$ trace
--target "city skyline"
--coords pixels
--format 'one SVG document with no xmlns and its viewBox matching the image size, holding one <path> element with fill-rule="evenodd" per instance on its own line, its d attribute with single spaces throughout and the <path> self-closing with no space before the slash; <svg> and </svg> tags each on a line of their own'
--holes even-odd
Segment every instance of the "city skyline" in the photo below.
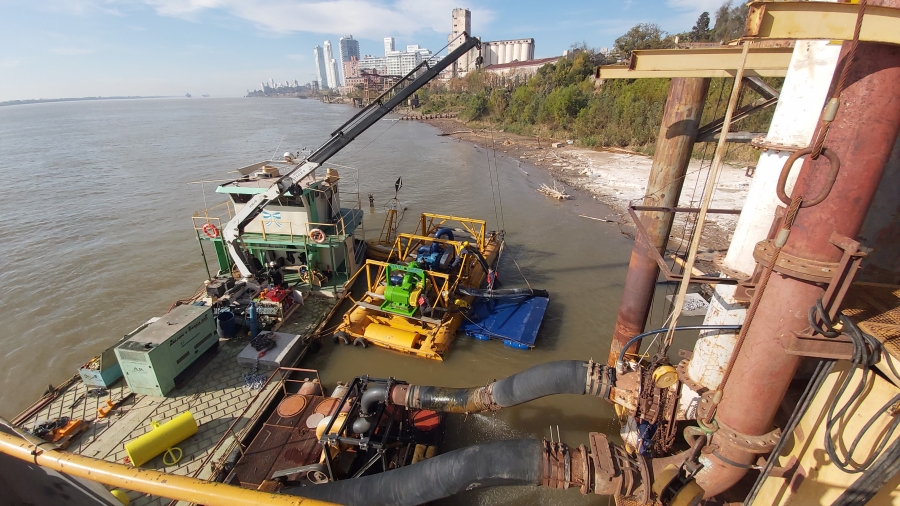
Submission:
<svg viewBox="0 0 900 506">
<path fill-rule="evenodd" d="M 472 32 L 487 41 L 535 37 L 538 41 L 536 58 L 559 55 L 572 44 L 583 40 L 592 47 L 612 46 L 614 39 L 639 22 L 656 22 L 669 32 L 688 31 L 702 11 L 715 12 L 721 0 L 633 0 L 617 3 L 574 0 L 563 6 L 552 4 L 529 4 L 525 7 L 511 0 L 484 0 L 477 4 L 439 1 L 419 2 L 411 0 L 354 0 L 354 9 L 344 8 L 330 1 L 314 2 L 302 0 L 288 4 L 274 0 L 247 0 L 243 2 L 184 0 L 50 0 L 46 2 L 24 2 L 13 0 L 5 2 L 0 22 L 0 101 L 85 96 L 182 95 L 187 92 L 208 93 L 215 97 L 238 96 L 270 76 L 290 76 L 307 83 L 318 73 L 310 49 L 328 39 L 335 45 L 343 35 L 350 34 L 359 42 L 360 55 L 383 56 L 383 38 L 393 36 L 399 49 L 415 43 L 436 52 L 447 44 L 452 8 L 467 7 L 472 11 Z"/>
</svg>

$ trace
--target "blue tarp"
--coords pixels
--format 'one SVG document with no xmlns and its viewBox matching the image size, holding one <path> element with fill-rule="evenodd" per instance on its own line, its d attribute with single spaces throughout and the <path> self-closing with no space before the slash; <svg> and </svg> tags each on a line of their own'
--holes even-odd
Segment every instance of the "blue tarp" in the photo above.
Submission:
<svg viewBox="0 0 900 506">
<path fill-rule="evenodd" d="M 549 302 L 548 298 L 544 297 L 522 296 L 518 297 L 491 299 L 477 299 L 460 328 L 469 336 L 480 340 L 501 339 L 506 346 L 521 349 L 528 349 L 534 347 L 538 332 Z"/>
</svg>

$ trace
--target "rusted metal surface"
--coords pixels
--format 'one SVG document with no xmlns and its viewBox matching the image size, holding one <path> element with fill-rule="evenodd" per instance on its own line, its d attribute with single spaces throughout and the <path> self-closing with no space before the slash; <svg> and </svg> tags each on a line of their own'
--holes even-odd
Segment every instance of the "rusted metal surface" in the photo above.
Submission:
<svg viewBox="0 0 900 506">
<path fill-rule="evenodd" d="M 245 488 L 255 489 L 271 478 L 273 473 L 280 470 L 293 468 L 318 462 L 322 450 L 315 433 L 315 428 L 307 428 L 306 419 L 317 412 L 316 408 L 322 403 L 331 400 L 318 396 L 305 396 L 297 394 L 284 399 L 289 404 L 284 411 L 288 412 L 302 404 L 302 409 L 290 416 L 280 416 L 281 406 L 272 413 L 235 466 L 231 473 L 235 481 Z M 297 402 L 296 397 L 303 398 L 303 402 Z"/>
<path fill-rule="evenodd" d="M 720 447 L 727 446 L 731 446 L 743 451 L 751 453 L 764 454 L 770 453 L 777 443 L 781 436 L 781 430 L 777 428 L 763 435 L 755 436 L 740 433 L 720 421 L 719 424 L 719 430 L 714 433 L 713 438 L 714 443 Z"/>
<path fill-rule="evenodd" d="M 900 47 L 860 43 L 856 57 L 850 65 L 846 86 L 841 95 L 841 104 L 826 140 L 826 146 L 838 156 L 842 167 L 830 192 L 820 204 L 800 210 L 783 251 L 793 256 L 820 262 L 838 262 L 842 255 L 842 250 L 830 242 L 832 233 L 855 238 L 858 234 L 900 129 Z M 824 294 L 821 285 L 779 275 L 773 275 L 760 301 L 756 319 L 749 328 L 743 350 L 734 362 L 732 374 L 724 386 L 724 395 L 716 413 L 716 418 L 738 432 L 753 436 L 767 433 L 799 364 L 799 357 L 785 353 L 785 346 L 795 333 L 806 329 L 808 309 Z M 714 456 L 709 456 L 710 464 L 697 477 L 708 498 L 728 489 L 745 474 L 746 469 L 737 469 Z M 825 156 L 813 161 L 807 156 L 793 191 L 794 195 L 818 195 L 828 182 L 828 161 Z M 748 464 L 756 459 L 751 453 L 726 446 L 720 451 L 723 456 L 739 464 Z M 846 44 L 842 51 L 842 61 L 846 60 L 850 45 Z"/>
<path fill-rule="evenodd" d="M 766 267 L 770 266 L 773 258 L 777 255 L 774 271 L 791 277 L 818 283 L 827 283 L 832 279 L 839 266 L 838 262 L 823 262 L 799 257 L 782 251 L 778 254 L 774 241 L 770 239 L 757 243 L 753 255 L 759 264 Z"/>
<path fill-rule="evenodd" d="M 671 81 L 659 136 L 643 205 L 671 207 L 677 206 L 698 128 L 709 85 L 709 78 L 676 78 Z M 652 256 L 652 251 L 662 254 L 672 226 L 673 215 L 667 212 L 642 212 L 640 221 L 647 232 L 649 240 L 636 238 L 630 261 L 616 323 L 609 358 L 607 364 L 613 366 L 621 348 L 629 339 L 644 330 L 658 275 L 658 267 Z"/>
<path fill-rule="evenodd" d="M 301 413 L 308 403 L 306 396 L 297 394 L 288 396 L 280 402 L 276 409 L 278 415 L 284 418 L 289 418 Z"/>
<path fill-rule="evenodd" d="M 660 251 L 654 248 L 648 248 L 645 253 L 655 262 L 657 269 L 657 276 L 661 271 L 667 281 L 679 281 L 683 278 L 682 274 L 674 273 L 663 258 Z M 628 212 L 635 224 L 636 228 L 636 245 L 640 239 L 646 244 L 650 236 L 637 214 L 633 211 L 638 207 L 643 207 L 668 212 L 669 208 L 649 206 L 633 206 L 628 208 Z M 738 279 L 723 277 L 691 275 L 691 281 L 694 282 L 712 284 L 734 284 L 738 282 Z M 685 212 L 698 212 L 700 209 L 684 208 L 680 208 Z M 720 210 L 730 214 L 736 214 L 729 210 Z M 708 210 L 707 213 L 713 212 Z"/>
</svg>

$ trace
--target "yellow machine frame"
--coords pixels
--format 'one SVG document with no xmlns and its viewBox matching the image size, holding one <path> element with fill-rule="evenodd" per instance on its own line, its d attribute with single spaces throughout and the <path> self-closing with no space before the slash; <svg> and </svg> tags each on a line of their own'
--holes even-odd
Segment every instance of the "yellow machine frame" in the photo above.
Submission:
<svg viewBox="0 0 900 506">
<path fill-rule="evenodd" d="M 442 360 L 442 356 L 448 349 L 463 318 L 461 311 L 451 312 L 458 303 L 465 306 L 471 303 L 471 297 L 452 298 L 459 283 L 480 285 L 485 274 L 476 259 L 469 259 L 461 264 L 458 270 L 449 274 L 423 269 L 429 282 L 438 295 L 433 302 L 434 307 L 443 310 L 440 319 L 417 316 L 405 316 L 381 310 L 376 302 L 382 300 L 388 262 L 369 259 L 357 273 L 347 283 L 348 290 L 365 271 L 366 291 L 359 301 L 348 295 L 355 306 L 344 315 L 342 324 L 337 328 L 336 333 L 342 332 L 355 341 L 361 338 L 367 343 L 431 359 Z M 398 233 L 390 256 L 406 263 L 420 246 L 435 243 L 452 247 L 457 257 L 468 245 L 477 247 L 478 251 L 490 261 L 498 254 L 500 241 L 494 241 L 494 236 L 486 237 L 486 221 L 480 220 L 427 213 L 422 213 L 415 234 Z M 474 246 L 467 241 L 438 239 L 431 235 L 449 224 L 459 225 L 474 238 Z"/>
</svg>

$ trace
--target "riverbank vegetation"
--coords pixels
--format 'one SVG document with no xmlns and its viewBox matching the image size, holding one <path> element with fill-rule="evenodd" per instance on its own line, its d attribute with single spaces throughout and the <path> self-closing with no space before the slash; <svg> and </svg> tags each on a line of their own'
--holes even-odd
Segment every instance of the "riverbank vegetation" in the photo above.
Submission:
<svg viewBox="0 0 900 506">
<path fill-rule="evenodd" d="M 545 138 L 574 140 L 577 144 L 594 148 L 611 147 L 626 148 L 650 154 L 654 149 L 667 94 L 669 79 L 608 80 L 599 84 L 593 77 L 596 66 L 626 61 L 634 49 L 674 48 L 677 42 L 714 42 L 730 40 L 740 35 L 746 15 L 746 5 L 732 7 L 729 1 L 716 11 L 716 24 L 710 29 L 710 15 L 703 12 L 691 30 L 678 34 L 668 34 L 653 24 L 639 24 L 617 39 L 613 49 L 604 53 L 588 47 L 585 43 L 573 45 L 566 57 L 543 67 L 527 79 L 505 78 L 483 70 L 469 72 L 465 77 L 434 85 L 420 92 L 421 113 L 426 114 L 456 112 L 466 122 L 503 129 L 509 132 Z M 712 78 L 701 125 L 724 115 L 733 80 Z M 774 107 L 770 107 L 738 122 L 732 129 L 759 132 L 767 131 Z M 758 155 L 746 145 L 735 148 L 732 144 L 728 157 L 733 160 L 752 161 Z M 742 91 L 741 106 L 759 99 L 753 91 Z M 706 144 L 698 144 L 694 155 L 702 156 Z M 778 89 L 782 79 L 769 79 L 769 84 Z"/>
</svg>

